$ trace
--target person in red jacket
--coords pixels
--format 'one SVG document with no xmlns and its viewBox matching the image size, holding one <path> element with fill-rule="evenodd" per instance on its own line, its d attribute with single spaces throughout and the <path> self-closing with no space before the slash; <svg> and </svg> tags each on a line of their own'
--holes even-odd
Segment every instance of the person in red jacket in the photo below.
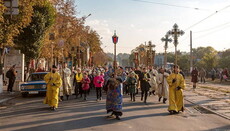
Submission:
<svg viewBox="0 0 230 131">
<path fill-rule="evenodd" d="M 94 85 L 96 89 L 97 101 L 99 100 L 99 97 L 101 101 L 102 99 L 102 88 L 104 84 L 104 78 L 102 77 L 100 72 L 97 72 L 96 77 L 94 77 Z"/>
<path fill-rule="evenodd" d="M 87 100 L 86 95 L 87 94 L 90 87 L 89 84 L 90 84 L 90 80 L 87 73 L 86 72 L 83 74 L 82 85 L 82 89 L 84 93 L 84 100 Z"/>
</svg>

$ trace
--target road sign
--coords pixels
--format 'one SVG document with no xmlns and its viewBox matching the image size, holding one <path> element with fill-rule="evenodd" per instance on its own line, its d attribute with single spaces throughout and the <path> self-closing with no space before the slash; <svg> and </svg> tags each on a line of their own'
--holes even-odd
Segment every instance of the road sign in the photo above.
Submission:
<svg viewBox="0 0 230 131">
<path fill-rule="evenodd" d="M 8 8 L 6 9 L 4 14 L 7 15 L 18 15 L 19 13 L 18 4 L 18 0 L 4 0 L 4 6 L 5 6 Z"/>
<path fill-rule="evenodd" d="M 11 1 L 12 1 L 12 8 L 18 8 L 18 0 L 9 0 L 4 0 L 4 5 L 8 8 L 10 8 L 11 6 Z"/>
<path fill-rule="evenodd" d="M 18 15 L 19 13 L 19 9 L 17 8 L 12 8 L 12 11 L 11 10 L 10 8 L 8 8 L 6 9 L 4 14 L 7 15 L 11 15 L 12 12 L 12 14 L 13 15 Z"/>
</svg>

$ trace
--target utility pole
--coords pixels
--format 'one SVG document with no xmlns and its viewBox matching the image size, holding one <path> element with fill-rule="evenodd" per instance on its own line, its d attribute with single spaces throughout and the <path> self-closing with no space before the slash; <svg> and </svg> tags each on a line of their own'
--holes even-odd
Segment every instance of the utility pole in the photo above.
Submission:
<svg viewBox="0 0 230 131">
<path fill-rule="evenodd" d="M 192 71 L 193 67 L 193 58 L 192 45 L 192 31 L 190 31 L 190 73 Z"/>
<path fill-rule="evenodd" d="M 81 38 L 79 36 L 78 40 L 79 38 L 79 44 L 77 48 L 77 57 L 78 61 L 77 59 L 78 63 L 76 64 L 78 64 L 78 68 L 81 68 L 81 48 L 80 50 L 81 42 Z"/>
<path fill-rule="evenodd" d="M 173 29 L 169 31 L 168 32 L 169 35 L 173 35 L 172 36 L 174 40 L 175 52 L 175 63 L 173 64 L 177 65 L 177 46 L 179 42 L 178 41 L 178 37 L 183 35 L 184 33 L 184 31 L 183 30 L 179 30 L 178 27 L 178 25 L 176 24 L 174 24 Z"/>
</svg>

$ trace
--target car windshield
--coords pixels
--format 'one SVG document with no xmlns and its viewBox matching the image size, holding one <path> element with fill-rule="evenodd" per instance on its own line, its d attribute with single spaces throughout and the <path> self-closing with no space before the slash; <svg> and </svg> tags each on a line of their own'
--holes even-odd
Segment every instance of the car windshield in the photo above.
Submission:
<svg viewBox="0 0 230 131">
<path fill-rule="evenodd" d="M 40 81 L 44 80 L 44 76 L 47 74 L 31 74 L 28 79 L 27 81 Z"/>
</svg>

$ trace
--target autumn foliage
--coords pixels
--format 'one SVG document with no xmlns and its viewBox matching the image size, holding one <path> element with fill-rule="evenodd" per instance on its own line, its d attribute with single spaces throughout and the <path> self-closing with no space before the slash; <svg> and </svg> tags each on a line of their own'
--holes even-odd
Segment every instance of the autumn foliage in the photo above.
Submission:
<svg viewBox="0 0 230 131">
<path fill-rule="evenodd" d="M 55 58 L 71 57 L 72 54 L 71 49 L 74 48 L 79 47 L 83 52 L 85 47 L 89 47 L 91 54 L 101 54 L 101 57 L 104 57 L 103 52 L 101 48 L 101 43 L 99 34 L 89 26 L 85 26 L 86 17 L 77 17 L 78 12 L 73 0 L 19 0 L 19 15 L 14 15 L 11 19 L 9 15 L 4 15 L 4 11 L 5 7 L 2 1 L 0 3 L 0 38 L 1 48 L 6 47 L 12 47 L 17 48 L 21 50 L 25 53 L 27 60 L 41 58 L 51 59 L 52 54 Z M 55 14 L 51 15 L 53 12 L 44 12 L 47 8 L 52 8 L 55 10 Z M 55 34 L 55 39 L 50 41 L 49 36 L 50 32 L 51 33 Z M 53 6 L 46 8 L 44 7 L 48 5 L 46 4 L 49 3 Z M 53 46 L 53 52 L 51 51 Z M 100 63 L 101 65 L 104 61 Z"/>
</svg>

